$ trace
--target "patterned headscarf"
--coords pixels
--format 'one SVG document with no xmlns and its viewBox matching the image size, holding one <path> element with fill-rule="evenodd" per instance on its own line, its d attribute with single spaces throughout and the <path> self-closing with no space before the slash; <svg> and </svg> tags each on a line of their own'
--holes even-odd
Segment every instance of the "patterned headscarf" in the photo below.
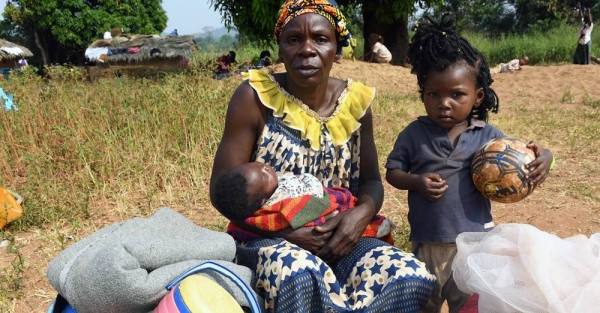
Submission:
<svg viewBox="0 0 600 313">
<path fill-rule="evenodd" d="M 278 18 L 275 28 L 275 37 L 278 43 L 280 38 L 283 28 L 294 18 L 307 13 L 316 13 L 326 18 L 331 24 L 334 27 L 338 42 L 343 46 L 348 46 L 351 35 L 347 27 L 345 18 L 334 0 L 286 0 L 281 7 L 279 11 Z"/>
</svg>

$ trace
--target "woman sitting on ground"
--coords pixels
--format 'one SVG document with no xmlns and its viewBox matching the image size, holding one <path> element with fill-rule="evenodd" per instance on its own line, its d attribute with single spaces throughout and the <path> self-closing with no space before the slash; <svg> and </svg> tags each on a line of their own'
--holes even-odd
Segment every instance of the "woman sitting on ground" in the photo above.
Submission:
<svg viewBox="0 0 600 313">
<path fill-rule="evenodd" d="M 350 36 L 343 16 L 334 2 L 325 0 L 286 0 L 282 6 L 274 32 L 286 72 L 272 75 L 260 70 L 249 70 L 247 80 L 240 85 L 230 100 L 222 139 L 215 155 L 211 180 L 211 201 L 216 205 L 216 183 L 222 175 L 234 168 L 248 162 L 258 161 L 272 166 L 278 173 L 311 174 L 317 177 L 325 187 L 344 187 L 357 197 L 356 207 L 333 216 L 318 227 L 287 228 L 279 231 L 265 231 L 247 225 L 241 220 L 231 220 L 232 224 L 261 238 L 245 241 L 238 237 L 238 263 L 252 269 L 256 274 L 254 288 L 265 300 L 266 312 L 416 312 L 427 302 L 435 279 L 413 255 L 375 238 L 365 238 L 361 235 L 382 206 L 383 190 L 373 133 L 373 116 L 370 106 L 375 96 L 375 89 L 350 79 L 343 81 L 329 76 L 334 61 L 341 57 L 341 47 L 347 45 Z"/>
</svg>

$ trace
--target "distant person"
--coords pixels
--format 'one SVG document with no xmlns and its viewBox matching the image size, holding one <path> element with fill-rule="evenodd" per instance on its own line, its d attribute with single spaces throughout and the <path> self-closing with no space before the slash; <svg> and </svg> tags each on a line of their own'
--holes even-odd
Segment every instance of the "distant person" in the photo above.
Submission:
<svg viewBox="0 0 600 313">
<path fill-rule="evenodd" d="M 173 36 L 178 36 L 178 31 L 179 30 L 175 29 L 169 34 Z"/>
<path fill-rule="evenodd" d="M 349 40 L 349 45 L 347 46 L 342 47 L 342 58 L 345 59 L 352 59 L 352 61 L 355 61 L 355 57 L 357 42 L 355 38 L 351 37 Z M 337 61 L 337 63 L 342 63 L 339 61 Z"/>
<path fill-rule="evenodd" d="M 20 60 L 18 62 L 19 69 L 24 70 L 26 67 L 27 69 L 28 63 L 24 56 L 22 56 Z"/>
<path fill-rule="evenodd" d="M 526 66 L 529 62 L 529 59 L 527 55 L 524 55 L 522 58 L 518 59 L 514 59 L 510 61 L 507 63 L 500 63 L 490 70 L 492 74 L 501 73 L 511 73 L 522 69 L 525 64 Z"/>
<path fill-rule="evenodd" d="M 236 52 L 234 51 L 229 51 L 228 56 L 227 54 L 229 61 L 230 64 L 235 64 L 237 63 L 236 56 Z"/>
<path fill-rule="evenodd" d="M 363 59 L 369 62 L 384 63 L 389 63 L 392 58 L 392 54 L 383 43 L 383 39 L 382 36 L 376 33 L 372 33 L 369 37 L 368 41 L 371 47 L 371 51 L 365 55 Z"/>
<path fill-rule="evenodd" d="M 228 172 L 219 179 L 216 186 L 217 209 L 229 219 L 243 221 L 247 224 L 268 231 L 279 231 L 285 228 L 314 227 L 324 223 L 328 215 L 336 215 L 354 207 L 357 199 L 348 189 L 341 187 L 335 187 L 325 188 L 317 177 L 309 173 L 297 175 L 289 172 L 278 177 L 274 168 L 267 164 L 255 161 L 239 165 Z M 380 215 L 375 215 L 362 237 L 376 237 L 393 245 L 393 239 L 390 233 L 396 227 L 391 221 Z M 230 226 L 228 231 L 236 231 L 237 227 Z"/>
<path fill-rule="evenodd" d="M 265 50 L 261 52 L 259 57 L 259 61 L 257 65 L 257 68 L 261 68 L 263 67 L 272 65 L 272 61 L 270 52 L 267 50 Z"/>
<path fill-rule="evenodd" d="M 573 64 L 580 64 L 585 65 L 590 64 L 591 58 L 591 35 L 593 28 L 593 23 L 591 9 L 592 8 L 588 8 L 587 13 L 588 11 L 587 17 L 584 13 L 584 10 L 582 10 L 580 1 L 578 3 L 578 7 L 582 22 L 582 25 L 579 31 L 578 42 L 576 50 L 573 59 Z"/>
<path fill-rule="evenodd" d="M 186 57 L 181 57 L 180 60 L 179 65 L 179 69 L 183 70 L 188 69 L 190 68 L 189 59 Z"/>
<path fill-rule="evenodd" d="M 230 66 L 236 63 L 236 55 L 235 51 L 229 51 L 228 55 L 223 55 L 218 58 L 217 61 L 217 69 L 215 74 L 217 79 L 221 79 L 232 75 L 231 71 Z"/>
</svg>

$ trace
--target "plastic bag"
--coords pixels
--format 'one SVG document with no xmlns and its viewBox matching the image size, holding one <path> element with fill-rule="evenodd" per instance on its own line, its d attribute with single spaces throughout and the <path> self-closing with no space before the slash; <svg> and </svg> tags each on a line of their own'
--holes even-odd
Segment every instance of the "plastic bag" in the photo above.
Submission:
<svg viewBox="0 0 600 313">
<path fill-rule="evenodd" d="M 460 290 L 467 293 L 479 293 L 479 312 L 598 312 L 600 307 L 600 233 L 593 234 L 590 238 L 580 235 L 563 239 L 526 224 L 503 224 L 486 233 L 462 233 L 457 238 L 458 252 L 453 262 L 453 276 Z"/>
</svg>

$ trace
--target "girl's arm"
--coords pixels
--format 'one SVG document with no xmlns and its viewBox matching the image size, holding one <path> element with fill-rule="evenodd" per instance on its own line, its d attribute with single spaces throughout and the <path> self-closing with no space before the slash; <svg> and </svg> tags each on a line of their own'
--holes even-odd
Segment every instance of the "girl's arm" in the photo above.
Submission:
<svg viewBox="0 0 600 313">
<path fill-rule="evenodd" d="M 369 63 L 373 61 L 375 53 L 374 50 L 374 46 L 372 46 L 371 49 L 369 61 L 368 61 Z"/>
<path fill-rule="evenodd" d="M 408 173 L 400 169 L 388 169 L 386 172 L 386 181 L 395 188 L 402 190 L 414 190 L 418 191 L 428 200 L 433 202 L 439 200 L 444 194 L 448 188 L 446 181 L 441 178 L 438 174 L 432 173 L 428 173 L 420 175 Z"/>
<path fill-rule="evenodd" d="M 210 181 L 210 193 L 211 201 L 214 205 L 215 201 L 214 196 L 214 189 L 217 181 L 224 173 L 237 166 L 249 162 L 253 151 L 255 141 L 258 135 L 259 125 L 264 125 L 264 118 L 259 101 L 254 91 L 248 83 L 244 82 L 237 88 L 230 101 L 226 114 L 224 131 L 213 161 L 213 166 Z"/>
</svg>

